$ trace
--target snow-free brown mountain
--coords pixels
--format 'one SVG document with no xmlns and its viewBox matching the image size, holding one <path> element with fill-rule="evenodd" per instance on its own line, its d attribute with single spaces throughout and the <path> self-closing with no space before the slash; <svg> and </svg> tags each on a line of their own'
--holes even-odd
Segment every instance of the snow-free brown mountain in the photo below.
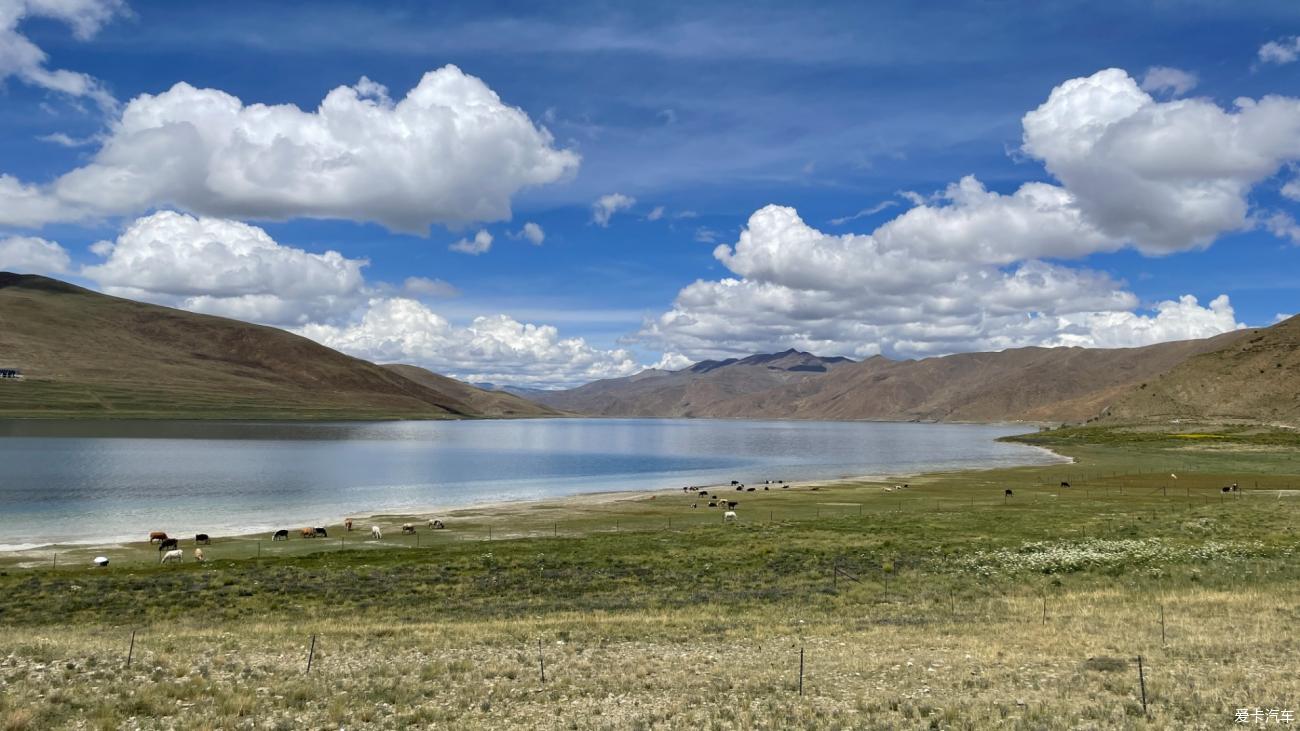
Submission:
<svg viewBox="0 0 1300 731">
<path fill-rule="evenodd" d="M 1250 337 L 1250 331 L 1237 331 L 1212 338 L 1121 349 L 1027 347 L 999 352 L 961 354 L 915 360 L 893 360 L 878 356 L 859 362 L 823 358 L 795 351 L 722 362 L 709 361 L 675 372 L 647 371 L 630 377 L 600 381 L 579 388 L 537 397 L 548 405 L 574 412 L 612 416 L 898 420 L 979 422 L 1009 421 L 1074 422 L 1089 420 L 1125 398 L 1127 393 L 1200 355 L 1228 349 Z M 765 364 L 785 362 L 793 358 L 826 366 L 822 369 L 774 372 Z"/>
<path fill-rule="evenodd" d="M 463 384 L 422 377 L 417 382 L 398 372 L 341 353 L 283 330 L 112 297 L 41 276 L 0 273 L 0 367 L 21 369 L 24 379 L 0 381 L 0 416 L 243 418 L 456 418 L 501 415 L 499 397 Z"/>
<path fill-rule="evenodd" d="M 1138 385 L 1105 410 L 1104 422 L 1169 422 L 1175 420 L 1221 422 L 1237 421 L 1260 424 L 1300 426 L 1300 317 L 1293 317 L 1270 327 L 1242 331 L 1224 347 L 1190 357 L 1169 371 Z"/>
<path fill-rule="evenodd" d="M 703 361 L 678 371 L 650 369 L 629 377 L 597 381 L 571 390 L 535 393 L 532 399 L 549 406 L 574 413 L 607 416 L 702 417 L 750 415 L 745 399 L 751 396 L 807 383 L 853 362 L 846 358 L 824 358 L 791 349 L 781 353 L 718 361 Z"/>
</svg>

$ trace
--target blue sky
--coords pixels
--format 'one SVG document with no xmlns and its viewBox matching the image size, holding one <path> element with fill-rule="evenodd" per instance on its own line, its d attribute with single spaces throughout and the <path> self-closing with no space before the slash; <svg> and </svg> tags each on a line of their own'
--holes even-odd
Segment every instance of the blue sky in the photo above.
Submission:
<svg viewBox="0 0 1300 731">
<path fill-rule="evenodd" d="M 1148 86 L 1155 106 L 1193 99 L 1232 114 L 1235 98 L 1299 95 L 1300 64 L 1285 58 L 1300 25 L 1300 6 L 1288 2 L 1022 3 L 825 3 L 809 9 L 785 3 L 570 3 L 545 8 L 522 3 L 169 3 L 74 0 L 66 12 L 51 14 L 21 0 L 0 0 L 13 20 L 0 45 L 22 40 L 45 54 L 35 66 L 1 62 L 0 172 L 29 193 L 0 203 L 0 265 L 46 272 L 117 294 L 277 324 L 369 358 L 410 360 L 463 377 L 551 386 L 631 372 L 642 366 L 793 346 L 861 358 L 879 352 L 899 358 L 1031 344 L 1133 345 L 1272 322 L 1277 314 L 1296 312 L 1300 255 L 1283 218 L 1297 204 L 1283 193 L 1297 158 L 1287 141 L 1239 152 L 1253 164 L 1226 161 L 1170 195 L 1235 186 L 1247 210 L 1189 233 L 1159 233 L 1106 217 L 1106 175 L 1128 179 L 1122 158 L 1108 168 L 1026 152 L 1023 119 L 1065 82 L 1117 67 L 1140 86 L 1153 66 L 1179 70 L 1194 85 Z M 374 202 L 258 204 L 267 191 L 172 194 L 226 164 L 210 159 L 199 178 L 176 177 L 128 204 L 113 196 L 68 198 L 59 178 L 118 153 L 141 167 L 182 152 L 145 147 L 114 153 L 119 115 L 141 95 L 162 95 L 179 82 L 228 94 L 243 104 L 292 105 L 312 114 L 331 91 L 369 78 L 398 103 L 424 76 L 451 63 L 523 114 L 498 144 L 533 146 L 550 171 L 485 195 L 510 211 L 475 217 L 450 190 L 476 190 L 503 176 L 488 148 L 452 166 L 436 146 L 390 151 L 411 170 L 450 169 L 427 188 L 415 184 L 400 215 Z M 834 268 L 871 267 L 861 251 L 878 227 L 918 206 L 951 210 L 956 199 L 932 196 L 969 175 L 1006 200 L 1031 181 L 1068 188 L 1095 244 L 1006 244 L 1007 252 L 970 262 L 969 247 L 999 247 L 996 224 L 975 238 L 948 238 L 941 256 L 914 230 L 891 245 L 907 262 L 939 257 L 954 278 L 1011 276 L 1032 261 L 1056 268 L 1033 296 L 968 287 L 916 308 L 863 295 L 892 289 L 880 278 L 842 279 Z M 369 263 L 319 291 L 286 292 L 284 275 L 223 290 L 221 274 L 185 236 L 234 241 L 251 236 L 250 225 L 274 242 L 264 269 L 330 251 Z M 1163 182 L 1173 163 L 1205 151 L 1194 145 L 1167 152 L 1139 174 Z M 636 201 L 601 224 L 593 220 L 593 204 L 614 193 Z M 224 221 L 200 228 L 179 219 L 128 229 L 160 211 Z M 489 250 L 474 256 L 448 248 L 484 229 L 493 238 Z M 896 288 L 934 291 L 938 281 L 900 273 Z M 799 226 L 784 217 L 750 218 L 771 204 L 797 210 Z M 753 233 L 753 246 L 720 257 L 718 244 L 736 245 L 743 229 Z M 381 320 L 375 301 L 420 303 Z M 1288 109 L 1259 123 L 1290 135 Z M 516 235 L 526 221 L 545 231 L 540 246 Z M 846 256 L 828 270 L 802 270 L 829 252 Z M 50 82 L 40 71 L 64 70 L 78 79 Z M 1185 305 L 1156 323 L 1162 301 Z M 446 284 L 402 289 L 411 276 Z M 844 253 L 835 236 L 861 235 Z M 420 201 L 442 196 L 423 219 Z M 804 231 L 836 240 L 808 244 Z M 1059 283 L 1083 271 L 1090 283 Z M 717 282 L 742 280 L 724 296 Z M 338 194 L 365 197 L 365 184 Z M 180 256 L 204 271 L 188 274 Z M 52 213 L 30 214 L 43 201 Z M 181 253 L 158 252 L 175 241 Z"/>
</svg>

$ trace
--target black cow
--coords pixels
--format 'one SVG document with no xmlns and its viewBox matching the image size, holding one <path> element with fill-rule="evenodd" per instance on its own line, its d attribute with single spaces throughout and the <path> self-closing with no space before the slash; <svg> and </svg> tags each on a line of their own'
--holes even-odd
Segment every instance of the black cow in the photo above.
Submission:
<svg viewBox="0 0 1300 731">
<path fill-rule="evenodd" d="M 170 549 L 174 549 L 178 548 L 179 542 L 177 538 L 168 538 L 160 541 L 158 549 L 161 552 Z"/>
<path fill-rule="evenodd" d="M 727 507 L 734 510 L 738 505 L 738 501 L 728 501 L 727 503 Z"/>
<path fill-rule="evenodd" d="M 325 527 L 314 527 L 314 532 L 316 536 L 321 537 L 328 537 L 327 532 Z"/>
<path fill-rule="evenodd" d="M 287 529 L 281 529 L 274 532 L 272 541 L 285 540 L 285 541 L 289 540 L 288 535 Z"/>
<path fill-rule="evenodd" d="M 1014 495 L 1013 491 L 1011 489 L 1007 489 L 1003 492 L 1005 497 L 1009 497 Z"/>
<path fill-rule="evenodd" d="M 208 534 L 204 533 L 196 534 L 194 541 L 197 544 L 201 543 L 206 545 L 210 544 L 210 539 Z"/>
<path fill-rule="evenodd" d="M 1069 482 L 1067 481 L 1061 481 L 1060 483 L 1060 487 L 1063 488 L 1070 488 L 1071 486 Z"/>
<path fill-rule="evenodd" d="M 1225 486 L 1220 489 L 1224 493 L 1230 493 L 1233 489 L 1229 486 Z"/>
</svg>

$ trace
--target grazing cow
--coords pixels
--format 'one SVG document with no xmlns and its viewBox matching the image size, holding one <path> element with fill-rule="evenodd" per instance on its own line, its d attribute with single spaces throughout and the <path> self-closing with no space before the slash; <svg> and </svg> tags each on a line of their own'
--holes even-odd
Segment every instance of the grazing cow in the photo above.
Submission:
<svg viewBox="0 0 1300 731">
<path fill-rule="evenodd" d="M 1006 489 L 1004 492 L 1004 497 L 1010 497 L 1014 495 L 1013 491 L 1010 489 Z"/>
<path fill-rule="evenodd" d="M 314 530 L 316 536 L 321 537 L 328 537 L 327 531 L 325 527 L 315 527 Z"/>
<path fill-rule="evenodd" d="M 316 532 L 314 528 L 310 527 L 305 527 L 300 529 L 300 533 L 301 537 L 305 539 L 312 538 L 316 537 Z"/>
<path fill-rule="evenodd" d="M 709 495 L 709 494 L 707 490 L 700 490 L 699 492 L 699 496 L 701 497 L 705 497 Z"/>
<path fill-rule="evenodd" d="M 205 562 L 205 556 L 203 550 L 200 548 L 194 548 L 194 557 L 197 562 Z"/>
<path fill-rule="evenodd" d="M 378 540 L 382 538 L 382 533 L 379 526 L 373 524 L 371 528 L 371 533 L 372 539 Z"/>
<path fill-rule="evenodd" d="M 149 542 L 152 543 L 156 541 L 162 541 L 167 539 L 168 537 L 166 533 L 162 531 L 154 531 L 150 533 Z"/>
<path fill-rule="evenodd" d="M 708 503 L 708 507 L 714 507 L 718 506 L 716 501 L 712 501 Z"/>
<path fill-rule="evenodd" d="M 1069 482 L 1067 481 L 1061 481 L 1060 483 L 1060 487 L 1063 488 L 1070 488 L 1071 486 Z"/>
<path fill-rule="evenodd" d="M 272 539 L 271 541 L 288 540 L 288 533 L 287 529 L 281 529 L 274 532 Z"/>
<path fill-rule="evenodd" d="M 1230 493 L 1233 489 L 1229 486 L 1225 486 L 1221 488 L 1221 492 L 1224 493 Z"/>
<path fill-rule="evenodd" d="M 98 556 L 93 559 L 94 565 L 98 567 L 106 567 L 109 563 L 108 557 L 102 556 Z"/>
<path fill-rule="evenodd" d="M 353 522 L 351 518 L 347 518 L 344 522 L 345 530 L 348 532 L 352 532 Z"/>
<path fill-rule="evenodd" d="M 170 549 L 175 549 L 179 547 L 178 539 L 174 538 L 168 538 L 160 541 L 158 551 L 162 551 Z"/>
<path fill-rule="evenodd" d="M 738 501 L 727 501 L 727 507 L 734 510 L 738 505 Z"/>
<path fill-rule="evenodd" d="M 160 564 L 175 562 L 179 563 L 183 562 L 183 550 L 175 549 L 174 550 L 170 550 L 163 554 L 160 561 Z"/>
<path fill-rule="evenodd" d="M 444 523 L 440 520 L 434 519 L 431 526 L 434 529 L 445 529 Z"/>
<path fill-rule="evenodd" d="M 724 513 L 724 522 L 736 521 L 738 518 L 736 511 L 729 510 Z"/>
<path fill-rule="evenodd" d="M 746 490 L 748 492 L 754 492 L 756 488 L 752 487 L 747 487 Z"/>
<path fill-rule="evenodd" d="M 770 487 L 766 485 L 764 487 L 764 491 L 769 491 L 770 489 Z"/>
<path fill-rule="evenodd" d="M 735 490 L 738 491 L 742 491 L 745 489 L 743 484 L 741 485 L 736 486 Z"/>
<path fill-rule="evenodd" d="M 733 480 L 729 483 L 733 486 L 740 484 L 739 481 L 735 480 Z"/>
<path fill-rule="evenodd" d="M 197 544 L 202 544 L 206 545 L 210 544 L 210 538 L 208 534 L 204 533 L 196 534 L 194 541 Z"/>
<path fill-rule="evenodd" d="M 408 523 L 402 525 L 401 529 L 404 534 L 414 534 L 416 531 L 414 524 Z"/>
<path fill-rule="evenodd" d="M 782 488 L 783 489 L 789 489 L 790 486 L 788 485 L 784 485 L 783 483 Z"/>
</svg>

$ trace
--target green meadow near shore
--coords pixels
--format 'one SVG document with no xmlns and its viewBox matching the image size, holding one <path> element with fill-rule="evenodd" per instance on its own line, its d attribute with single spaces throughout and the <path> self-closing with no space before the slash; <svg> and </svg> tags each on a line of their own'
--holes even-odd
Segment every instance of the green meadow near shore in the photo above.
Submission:
<svg viewBox="0 0 1300 731">
<path fill-rule="evenodd" d="M 1300 564 L 1300 438 L 1291 431 L 1220 429 L 1180 433 L 1079 428 L 1042 432 L 1022 438 L 1075 458 L 1072 464 L 737 491 L 710 487 L 738 504 L 734 523 L 693 492 L 632 493 L 483 507 L 440 514 L 448 529 L 403 535 L 399 527 L 418 516 L 373 516 L 349 533 L 330 525 L 328 538 L 271 543 L 268 536 L 214 538 L 201 565 L 185 540 L 186 563 L 160 566 L 153 546 L 63 547 L 5 555 L 0 561 L 0 729 L 105 728 L 792 729 L 983 729 L 1232 728 L 1244 710 L 1250 722 L 1282 725 L 1300 713 Z M 101 552 L 113 558 L 108 569 L 88 565 Z M 369 540 L 371 524 L 382 527 L 383 539 Z"/>
</svg>

